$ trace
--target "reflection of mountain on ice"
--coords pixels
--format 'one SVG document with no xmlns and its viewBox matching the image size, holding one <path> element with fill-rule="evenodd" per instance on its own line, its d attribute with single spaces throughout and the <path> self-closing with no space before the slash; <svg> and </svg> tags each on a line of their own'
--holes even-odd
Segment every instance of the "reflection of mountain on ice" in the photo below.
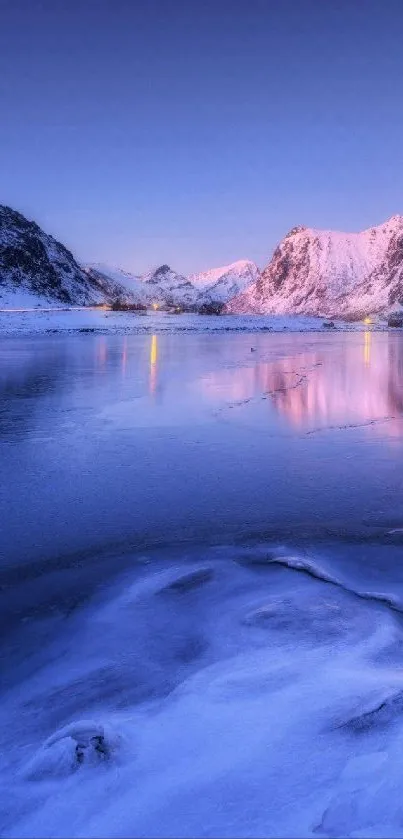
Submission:
<svg viewBox="0 0 403 839">
<path fill-rule="evenodd" d="M 242 404 L 252 399 L 269 396 L 277 412 L 286 417 L 291 425 L 318 427 L 363 424 L 385 418 L 398 417 L 403 411 L 403 347 L 394 336 L 385 336 L 385 341 L 378 341 L 372 346 L 372 332 L 366 332 L 353 344 L 342 343 L 331 351 L 319 347 L 291 357 L 269 361 L 259 361 L 255 364 L 210 374 L 203 379 L 203 386 L 208 394 L 214 398 L 219 395 L 236 404 Z"/>
</svg>

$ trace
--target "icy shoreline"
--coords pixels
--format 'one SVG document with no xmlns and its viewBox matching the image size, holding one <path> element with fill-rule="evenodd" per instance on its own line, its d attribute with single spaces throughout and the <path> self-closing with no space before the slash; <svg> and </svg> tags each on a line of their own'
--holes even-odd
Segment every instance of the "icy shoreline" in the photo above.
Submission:
<svg viewBox="0 0 403 839">
<path fill-rule="evenodd" d="M 97 309 L 59 309 L 55 308 L 31 311 L 0 311 L 0 336 L 43 334 L 78 332 L 102 334 L 154 333 L 169 332 L 315 332 L 330 334 L 336 331 L 383 331 L 387 329 L 386 323 L 380 321 L 369 325 L 359 322 L 334 321 L 334 328 L 325 326 L 329 321 L 322 318 L 305 316 L 264 315 L 234 315 L 208 316 L 189 314 L 178 315 L 159 312 L 143 314 L 124 312 L 114 312 Z"/>
<path fill-rule="evenodd" d="M 3 693 L 0 774 L 1 797 L 0 832 L 7 837 L 266 836 L 403 836 L 403 814 L 400 803 L 400 751 L 403 686 L 400 662 L 403 628 L 392 598 L 403 584 L 386 578 L 380 595 L 376 575 L 363 595 L 329 549 L 323 555 L 261 545 L 218 546 L 165 556 L 155 551 L 133 558 L 133 566 L 120 579 L 76 606 L 22 624 L 14 642 L 20 678 Z M 18 660 L 25 633 L 37 634 L 38 648 L 26 664 Z"/>
</svg>

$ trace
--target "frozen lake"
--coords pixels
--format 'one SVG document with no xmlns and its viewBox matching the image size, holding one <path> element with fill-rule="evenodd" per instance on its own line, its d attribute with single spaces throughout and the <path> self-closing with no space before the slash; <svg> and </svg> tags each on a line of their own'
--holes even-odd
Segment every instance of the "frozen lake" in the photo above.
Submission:
<svg viewBox="0 0 403 839">
<path fill-rule="evenodd" d="M 0 339 L 0 407 L 1 601 L 3 694 L 0 747 L 1 796 L 0 833 L 6 836 L 381 836 L 403 836 L 403 809 L 400 804 L 399 752 L 403 731 L 399 718 L 403 705 L 403 495 L 403 341 L 399 334 L 369 332 L 320 334 L 223 333 L 18 336 Z M 74 732 L 46 741 L 54 732 L 71 723 Z M 73 726 L 90 719 L 84 734 Z"/>
<path fill-rule="evenodd" d="M 125 549 L 146 543 L 192 538 L 198 539 L 266 533 L 276 536 L 294 531 L 360 530 L 367 519 L 403 517 L 403 501 L 401 497 L 403 342 L 399 335 L 369 333 L 329 335 L 211 334 L 104 336 L 78 335 L 5 339 L 1 344 L 1 478 L 3 521 L 0 550 L 9 562 L 27 562 L 114 547 Z"/>
</svg>

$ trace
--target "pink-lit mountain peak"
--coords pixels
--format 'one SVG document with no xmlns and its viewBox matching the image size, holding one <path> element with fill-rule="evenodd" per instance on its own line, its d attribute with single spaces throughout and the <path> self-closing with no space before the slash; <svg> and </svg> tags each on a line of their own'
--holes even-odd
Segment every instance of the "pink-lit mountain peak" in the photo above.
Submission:
<svg viewBox="0 0 403 839">
<path fill-rule="evenodd" d="M 295 313 L 319 315 L 335 315 L 339 314 L 358 317 L 362 314 L 378 312 L 400 304 L 403 294 L 403 216 L 395 215 L 383 224 L 356 233 L 322 230 L 299 226 L 291 230 L 277 247 L 270 262 L 257 281 L 229 303 L 228 310 L 232 312 L 279 313 Z"/>
</svg>

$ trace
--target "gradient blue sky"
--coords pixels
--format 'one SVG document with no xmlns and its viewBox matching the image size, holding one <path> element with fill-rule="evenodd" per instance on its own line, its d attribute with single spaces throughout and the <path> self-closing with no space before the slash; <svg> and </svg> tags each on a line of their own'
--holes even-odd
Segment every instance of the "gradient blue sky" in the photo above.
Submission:
<svg viewBox="0 0 403 839">
<path fill-rule="evenodd" d="M 403 210 L 403 0 L 131 0 L 0 0 L 0 201 L 21 210 L 70 247 L 80 260 L 105 262 L 139 272 L 166 261 L 181 272 L 200 270 L 245 257 L 265 265 L 277 241 L 295 224 L 358 231 Z"/>
</svg>

